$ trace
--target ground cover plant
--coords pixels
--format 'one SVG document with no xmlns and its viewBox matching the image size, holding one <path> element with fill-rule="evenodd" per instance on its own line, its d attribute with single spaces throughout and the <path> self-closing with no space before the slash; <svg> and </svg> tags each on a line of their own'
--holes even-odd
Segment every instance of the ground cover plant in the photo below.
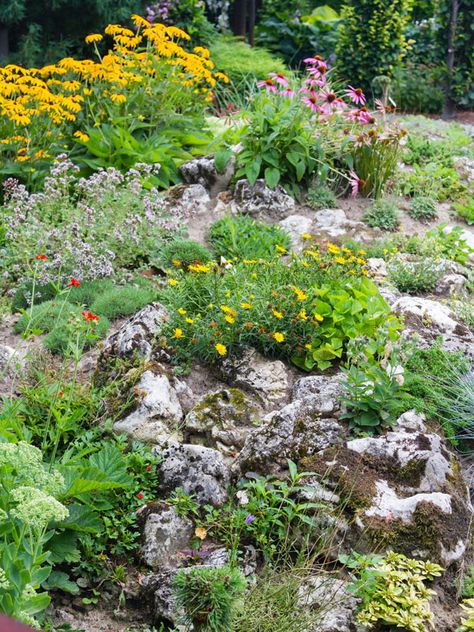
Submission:
<svg viewBox="0 0 474 632">
<path fill-rule="evenodd" d="M 170 309 L 170 318 L 163 333 L 170 349 L 177 361 L 185 361 L 194 356 L 210 361 L 238 353 L 246 346 L 253 346 L 268 355 L 287 358 L 305 370 L 328 368 L 334 361 L 342 357 L 348 340 L 360 334 L 371 335 L 382 322 L 389 322 L 396 330 L 397 320 L 389 314 L 389 308 L 373 283 L 365 277 L 365 260 L 358 255 L 329 243 L 325 249 L 317 250 L 308 247 L 301 257 L 293 257 L 289 263 L 279 259 L 267 261 L 254 259 L 245 259 L 229 267 L 221 268 L 215 261 L 205 265 L 189 266 L 187 273 L 178 268 L 168 280 L 169 288 L 160 297 Z M 277 245 L 276 250 L 284 255 L 285 249 Z"/>
</svg>

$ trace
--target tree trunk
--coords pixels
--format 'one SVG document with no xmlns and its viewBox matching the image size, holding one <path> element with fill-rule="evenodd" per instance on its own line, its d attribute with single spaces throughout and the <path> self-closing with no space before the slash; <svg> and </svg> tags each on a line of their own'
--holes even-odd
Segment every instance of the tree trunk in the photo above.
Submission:
<svg viewBox="0 0 474 632">
<path fill-rule="evenodd" d="M 232 22 L 232 30 L 236 36 L 245 37 L 247 32 L 246 26 L 247 22 L 247 0 L 235 0 L 233 9 Z"/>
<path fill-rule="evenodd" d="M 443 118 L 448 119 L 453 117 L 455 113 L 455 102 L 453 96 L 452 86 L 453 80 L 453 74 L 455 62 L 455 49 L 456 31 L 459 8 L 459 0 L 451 0 L 451 8 L 450 19 L 448 29 L 448 47 L 446 63 L 447 61 L 447 74 L 445 100 L 443 112 Z"/>
<path fill-rule="evenodd" d="M 256 4 L 255 0 L 248 0 L 248 11 L 249 15 L 248 24 L 248 39 L 250 46 L 254 46 L 255 38 L 255 32 L 256 10 Z"/>
<path fill-rule="evenodd" d="M 9 53 L 9 47 L 8 28 L 0 22 L 0 60 L 1 60 L 7 57 Z"/>
</svg>

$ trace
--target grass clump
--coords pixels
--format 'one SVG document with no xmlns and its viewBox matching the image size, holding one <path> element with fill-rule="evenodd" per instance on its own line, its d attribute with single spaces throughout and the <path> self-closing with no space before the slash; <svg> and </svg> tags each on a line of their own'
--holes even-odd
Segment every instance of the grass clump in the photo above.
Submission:
<svg viewBox="0 0 474 632">
<path fill-rule="evenodd" d="M 374 228 L 379 228 L 388 231 L 395 231 L 399 223 L 399 216 L 396 204 L 388 200 L 376 200 L 366 211 L 363 218 L 368 225 Z"/>
<path fill-rule="evenodd" d="M 276 225 L 268 225 L 245 216 L 234 217 L 228 216 L 212 224 L 209 231 L 209 240 L 217 257 L 223 257 L 227 259 L 257 259 L 270 260 L 274 259 L 282 253 L 282 249 L 287 250 L 290 246 L 290 237 L 286 232 Z"/>
<path fill-rule="evenodd" d="M 185 624 L 193 626 L 193 630 L 204 632 L 231 632 L 234 617 L 246 588 L 246 580 L 239 569 L 228 567 L 196 567 L 179 570 L 173 582 L 174 591 L 178 605 L 185 611 Z"/>
<path fill-rule="evenodd" d="M 333 208 L 337 208 L 337 199 L 334 193 L 326 186 L 315 186 L 309 188 L 307 195 L 307 202 L 310 207 L 316 210 L 322 209 Z"/>
<path fill-rule="evenodd" d="M 421 222 L 429 221 L 436 218 L 438 214 L 437 215 L 436 203 L 434 199 L 430 197 L 424 196 L 418 196 L 412 199 L 410 208 L 408 212 L 411 217 L 416 220 L 423 221 Z"/>
<path fill-rule="evenodd" d="M 412 261 L 396 258 L 391 261 L 388 270 L 388 275 L 390 280 L 400 292 L 411 294 L 428 293 L 433 291 L 444 273 L 444 267 L 432 259 L 426 258 Z"/>
<path fill-rule="evenodd" d="M 105 317 L 112 319 L 133 314 L 152 301 L 156 298 L 156 292 L 151 289 L 129 286 L 123 287 L 115 287 L 110 289 L 100 296 L 92 303 L 91 308 L 93 312 Z"/>
<path fill-rule="evenodd" d="M 212 259 L 212 255 L 209 250 L 196 241 L 184 239 L 176 239 L 163 247 L 160 256 L 160 262 L 163 266 L 168 267 L 176 266 L 185 269 L 190 265 L 197 264 L 204 264 L 208 262 Z"/>
</svg>

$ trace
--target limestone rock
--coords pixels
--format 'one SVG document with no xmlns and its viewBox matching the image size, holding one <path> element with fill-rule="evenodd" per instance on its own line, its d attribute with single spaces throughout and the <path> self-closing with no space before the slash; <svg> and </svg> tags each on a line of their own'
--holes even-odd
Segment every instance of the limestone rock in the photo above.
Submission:
<svg viewBox="0 0 474 632">
<path fill-rule="evenodd" d="M 123 419 L 114 423 L 114 430 L 119 433 L 125 433 L 134 439 L 157 444 L 163 444 L 171 438 L 180 438 L 179 427 L 184 416 L 177 392 L 166 373 L 157 374 L 150 369 L 143 373 L 139 382 L 134 388 L 134 392 L 138 397 L 139 403 L 136 409 Z"/>
<path fill-rule="evenodd" d="M 467 281 L 466 277 L 460 274 L 448 274 L 443 276 L 438 283 L 435 289 L 435 293 L 438 295 L 447 296 L 455 295 L 461 293 L 465 286 Z"/>
<path fill-rule="evenodd" d="M 254 426 L 258 410 L 248 396 L 239 389 L 231 388 L 206 394 L 186 416 L 184 422 L 184 432 L 189 443 L 202 444 L 217 449 L 226 455 L 233 456 L 242 448 L 247 436 Z"/>
<path fill-rule="evenodd" d="M 124 323 L 122 327 L 105 341 L 99 361 L 99 365 L 109 358 L 126 356 L 137 353 L 147 358 L 151 357 L 152 345 L 152 340 L 155 335 L 159 333 L 167 319 L 167 313 L 165 308 L 159 303 L 154 303 L 146 306 Z"/>
<path fill-rule="evenodd" d="M 357 607 L 360 601 L 349 592 L 345 581 L 328 575 L 316 575 L 305 579 L 304 583 L 299 589 L 299 596 L 298 605 L 304 609 L 308 609 L 314 613 L 314 624 L 305 632 L 356 632 L 355 620 Z"/>
<path fill-rule="evenodd" d="M 280 227 L 290 235 L 291 244 L 294 251 L 301 252 L 304 242 L 302 238 L 302 234 L 311 233 L 312 221 L 311 219 L 302 215 L 292 215 L 279 222 Z"/>
<path fill-rule="evenodd" d="M 347 234 L 354 236 L 361 231 L 367 233 L 367 226 L 361 222 L 359 222 L 348 219 L 343 209 L 321 209 L 315 213 L 314 224 L 315 228 L 323 232 L 329 237 L 338 237 Z"/>
<path fill-rule="evenodd" d="M 227 189 L 235 170 L 235 159 L 231 159 L 227 164 L 223 174 L 219 174 L 216 169 L 213 156 L 205 156 L 196 158 L 183 164 L 179 168 L 180 173 L 185 183 L 190 184 L 198 184 L 204 187 L 208 191 L 211 198 L 215 197 L 220 193 Z"/>
<path fill-rule="evenodd" d="M 367 269 L 369 276 L 374 277 L 376 280 L 385 278 L 388 274 L 387 265 L 384 259 L 372 257 L 367 259 Z"/>
<path fill-rule="evenodd" d="M 296 383 L 293 394 L 296 399 L 279 410 L 274 411 L 263 418 L 262 425 L 253 431 L 247 438 L 245 444 L 234 465 L 234 469 L 241 472 L 254 471 L 264 474 L 276 474 L 286 467 L 287 459 L 297 461 L 332 446 L 343 443 L 346 428 L 333 417 L 339 409 L 338 395 L 342 389 L 337 379 L 320 376 L 311 376 L 300 380 Z"/>
<path fill-rule="evenodd" d="M 335 490 L 345 501 L 344 510 L 352 512 L 353 516 L 346 543 L 357 543 L 357 550 L 366 552 L 391 548 L 412 557 L 421 557 L 447 566 L 459 562 L 469 544 L 472 509 L 466 484 L 455 456 L 447 447 L 441 436 L 427 429 L 422 417 L 411 411 L 401 417 L 394 430 L 377 437 L 365 437 L 348 441 L 345 446 L 331 448 L 311 458 L 304 459 L 301 466 L 325 476 L 325 485 Z"/>
<path fill-rule="evenodd" d="M 426 346 L 431 345 L 438 336 L 443 336 L 443 347 L 449 350 L 464 350 L 474 356 L 474 336 L 467 326 L 453 313 L 449 307 L 439 302 L 425 298 L 410 296 L 403 296 L 392 304 L 392 311 L 397 315 L 403 317 L 405 324 L 404 335 L 413 336 L 419 336 Z"/>
<path fill-rule="evenodd" d="M 255 395 L 264 405 L 280 401 L 286 397 L 289 388 L 287 368 L 280 360 L 269 360 L 254 349 L 248 349 L 237 359 L 226 359 L 222 364 L 222 371 L 224 376 L 233 386 L 241 388 Z"/>
<path fill-rule="evenodd" d="M 211 504 L 215 506 L 221 506 L 227 498 L 227 489 L 230 479 L 229 469 L 219 451 L 198 445 L 171 443 L 164 450 L 154 449 L 162 458 L 159 470 L 159 486 L 162 494 L 168 495 L 178 487 L 187 494 L 194 494 L 199 505 Z"/>
<path fill-rule="evenodd" d="M 179 554 L 189 546 L 189 542 L 194 533 L 193 522 L 189 519 L 178 516 L 173 508 L 165 503 L 161 503 L 147 516 L 143 532 L 143 543 L 141 553 L 144 562 L 153 569 L 164 571 L 181 566 Z"/>
<path fill-rule="evenodd" d="M 247 180 L 240 180 L 236 183 L 233 206 L 235 211 L 256 217 L 260 215 L 266 215 L 274 219 L 279 220 L 285 217 L 291 213 L 295 207 L 295 202 L 293 198 L 286 194 L 281 186 L 271 189 L 266 185 L 263 179 L 258 179 L 252 187 Z"/>
</svg>

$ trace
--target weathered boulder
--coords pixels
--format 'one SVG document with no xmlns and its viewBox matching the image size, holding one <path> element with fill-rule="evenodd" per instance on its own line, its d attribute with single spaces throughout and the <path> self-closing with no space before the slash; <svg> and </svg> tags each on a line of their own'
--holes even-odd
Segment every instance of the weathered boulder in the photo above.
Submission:
<svg viewBox="0 0 474 632">
<path fill-rule="evenodd" d="M 348 583 L 341 579 L 321 574 L 307 577 L 299 589 L 299 597 L 298 604 L 300 608 L 312 611 L 314 618 L 314 624 L 304 632 L 356 632 L 357 628 L 355 624 L 356 612 L 360 600 L 347 590 Z"/>
<path fill-rule="evenodd" d="M 125 322 L 121 328 L 104 342 L 99 360 L 99 366 L 111 358 L 133 355 L 131 354 L 136 353 L 147 358 L 151 357 L 152 347 L 152 341 L 154 336 L 159 333 L 168 317 L 166 309 L 160 303 L 154 303 L 146 306 Z"/>
<path fill-rule="evenodd" d="M 296 461 L 343 442 L 346 428 L 334 418 L 340 409 L 339 397 L 342 391 L 340 381 L 336 378 L 330 378 L 323 376 L 311 376 L 299 380 L 295 385 L 293 391 L 293 401 L 282 408 L 272 412 L 263 418 L 262 425 L 249 434 L 242 449 L 233 467 L 236 472 L 256 471 L 265 474 L 276 474 L 286 467 L 288 459 Z"/>
<path fill-rule="evenodd" d="M 138 402 L 137 407 L 123 419 L 115 422 L 113 427 L 115 432 L 126 434 L 134 439 L 155 444 L 165 444 L 169 439 L 181 439 L 180 427 L 184 416 L 183 409 L 180 400 L 180 393 L 186 392 L 186 387 L 178 380 L 164 371 L 159 372 L 160 365 L 154 365 L 153 370 L 147 370 L 143 372 L 139 381 L 133 388 L 133 392 Z"/>
<path fill-rule="evenodd" d="M 264 406 L 273 404 L 286 398 L 289 390 L 289 376 L 285 365 L 279 360 L 269 360 L 254 349 L 247 349 L 240 357 L 233 359 L 226 359 L 222 364 L 221 370 L 224 378 L 233 386 L 238 387 L 256 396 Z"/>
<path fill-rule="evenodd" d="M 438 295 L 444 296 L 448 296 L 460 294 L 462 292 L 466 285 L 467 280 L 465 276 L 461 274 L 452 273 L 443 276 L 438 283 L 435 289 L 434 293 Z"/>
<path fill-rule="evenodd" d="M 253 186 L 246 179 L 237 181 L 235 188 L 233 207 L 234 211 L 254 216 L 264 215 L 277 220 L 280 220 L 290 214 L 295 209 L 295 202 L 293 198 L 286 194 L 284 190 L 281 186 L 271 189 L 266 185 L 264 179 L 258 179 Z"/>
<path fill-rule="evenodd" d="M 280 227 L 289 234 L 293 250 L 299 252 L 303 249 L 304 241 L 301 235 L 311 233 L 312 223 L 312 219 L 309 218 L 302 215 L 292 215 L 279 222 Z"/>
<path fill-rule="evenodd" d="M 361 222 L 350 220 L 346 215 L 345 211 L 341 209 L 321 209 L 315 213 L 314 222 L 314 226 L 316 231 L 324 233 L 326 237 L 333 238 L 348 234 L 353 237 L 366 235 L 368 231 L 367 225 Z"/>
<path fill-rule="evenodd" d="M 421 346 L 430 346 L 438 336 L 443 336 L 443 347 L 449 350 L 463 350 L 474 356 L 474 335 L 469 329 L 454 313 L 448 306 L 433 300 L 411 296 L 403 296 L 392 303 L 392 311 L 397 315 L 403 318 L 405 326 L 404 331 L 404 336 L 418 336 Z"/>
<path fill-rule="evenodd" d="M 204 187 L 208 191 L 211 198 L 226 190 L 235 171 L 235 158 L 230 160 L 227 164 L 223 173 L 217 173 L 213 156 L 205 156 L 196 158 L 183 164 L 179 168 L 180 173 L 185 183 L 190 184 L 198 184 Z"/>
<path fill-rule="evenodd" d="M 324 475 L 324 483 L 345 499 L 344 512 L 352 515 L 348 540 L 360 551 L 370 551 L 390 548 L 412 557 L 421 557 L 447 566 L 460 560 L 469 544 L 472 509 L 467 488 L 455 456 L 447 447 L 441 436 L 427 429 L 422 416 L 412 412 L 402 415 L 396 428 L 382 436 L 352 439 L 343 446 L 333 447 L 303 461 L 301 466 Z"/>
<path fill-rule="evenodd" d="M 203 397 L 185 417 L 183 430 L 187 442 L 215 448 L 227 456 L 234 456 L 242 448 L 247 436 L 254 426 L 258 413 L 258 408 L 246 394 L 238 389 L 230 388 L 209 393 Z"/>
<path fill-rule="evenodd" d="M 189 547 L 189 543 L 194 533 L 193 522 L 189 519 L 178 516 L 173 507 L 163 503 L 156 503 L 151 508 L 147 508 L 147 515 L 143 531 L 143 544 L 141 548 L 141 555 L 144 562 L 153 569 L 164 571 L 179 567 L 183 558 L 182 551 Z"/>
<path fill-rule="evenodd" d="M 385 259 L 372 257 L 367 259 L 367 267 L 368 275 L 375 278 L 375 280 L 383 280 L 388 274 L 387 265 Z"/>
<path fill-rule="evenodd" d="M 215 506 L 221 506 L 227 498 L 227 490 L 230 480 L 229 470 L 221 453 L 213 449 L 197 445 L 173 443 L 170 442 L 165 449 L 154 449 L 163 458 L 159 468 L 159 491 L 166 496 L 172 493 L 175 489 L 179 488 L 187 494 L 194 496 L 199 505 L 211 504 Z"/>
</svg>

